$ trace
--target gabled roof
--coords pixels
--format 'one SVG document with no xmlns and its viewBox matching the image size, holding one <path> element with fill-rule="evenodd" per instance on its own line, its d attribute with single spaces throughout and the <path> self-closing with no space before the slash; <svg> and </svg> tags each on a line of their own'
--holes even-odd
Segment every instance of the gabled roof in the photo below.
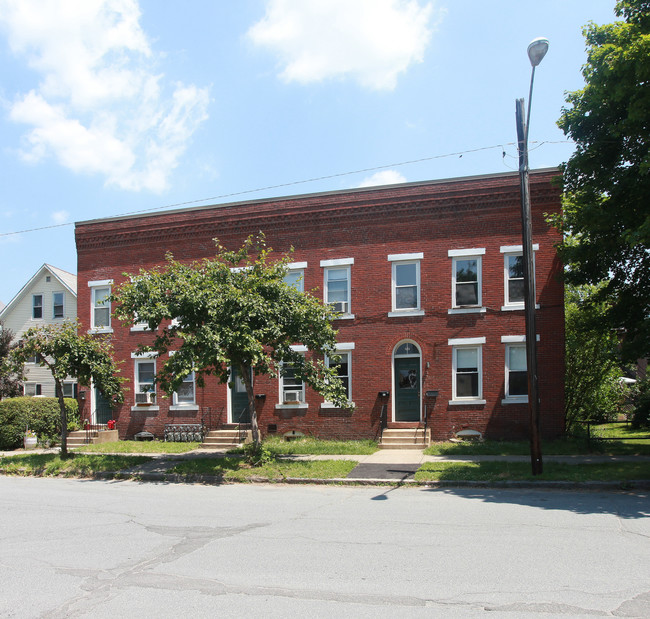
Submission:
<svg viewBox="0 0 650 619">
<path fill-rule="evenodd" d="M 76 275 L 70 273 L 48 264 L 43 264 L 38 270 L 6 306 L 0 309 L 0 319 L 11 310 L 11 309 L 31 288 L 32 284 L 42 276 L 46 272 L 53 276 L 72 294 L 77 297 L 77 279 Z"/>
</svg>

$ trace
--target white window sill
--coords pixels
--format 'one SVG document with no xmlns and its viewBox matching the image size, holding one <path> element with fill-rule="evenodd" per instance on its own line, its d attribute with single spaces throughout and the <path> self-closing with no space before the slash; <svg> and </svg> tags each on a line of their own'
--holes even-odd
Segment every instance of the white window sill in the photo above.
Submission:
<svg viewBox="0 0 650 619">
<path fill-rule="evenodd" d="M 485 405 L 487 400 L 481 399 L 466 399 L 464 400 L 451 400 L 447 403 L 451 406 L 457 406 L 478 405 Z"/>
<path fill-rule="evenodd" d="M 528 396 L 514 396 L 512 397 L 507 397 L 501 400 L 501 405 L 518 404 L 528 404 Z"/>
<path fill-rule="evenodd" d="M 132 412 L 158 412 L 159 410 L 159 406 L 155 405 L 149 405 L 145 406 L 132 406 L 131 409 Z"/>
<path fill-rule="evenodd" d="M 276 404 L 275 407 L 276 410 L 294 410 L 307 409 L 309 404 L 301 402 L 296 404 Z"/>
<path fill-rule="evenodd" d="M 114 332 L 112 328 L 110 327 L 103 327 L 101 328 L 92 328 L 87 331 L 88 334 L 103 334 L 112 333 Z"/>
<path fill-rule="evenodd" d="M 501 311 L 509 311 L 524 310 L 525 308 L 523 303 L 519 303 L 515 304 L 507 305 L 501 307 Z M 536 303 L 535 308 L 536 309 L 540 309 L 540 305 Z"/>
<path fill-rule="evenodd" d="M 321 403 L 320 408 L 322 410 L 346 410 L 344 409 L 355 407 L 355 406 L 354 402 L 350 401 L 346 407 L 343 407 L 335 405 L 334 403 L 326 402 Z"/>
<path fill-rule="evenodd" d="M 392 311 L 388 313 L 388 317 L 408 317 L 425 316 L 425 310 L 398 310 L 396 311 Z"/>
<path fill-rule="evenodd" d="M 486 313 L 486 307 L 467 307 L 465 308 L 452 308 L 448 310 L 448 314 L 460 314 L 481 313 Z"/>
<path fill-rule="evenodd" d="M 199 406 L 194 404 L 187 404 L 185 405 L 171 405 L 169 408 L 170 411 L 178 411 L 195 412 L 199 410 Z"/>
<path fill-rule="evenodd" d="M 355 319 L 355 315 L 353 314 L 342 314 L 342 315 L 335 317 L 334 320 L 348 320 Z"/>
<path fill-rule="evenodd" d="M 149 329 L 147 325 L 135 325 L 130 328 L 131 333 L 132 332 L 139 332 L 148 331 Z"/>
</svg>

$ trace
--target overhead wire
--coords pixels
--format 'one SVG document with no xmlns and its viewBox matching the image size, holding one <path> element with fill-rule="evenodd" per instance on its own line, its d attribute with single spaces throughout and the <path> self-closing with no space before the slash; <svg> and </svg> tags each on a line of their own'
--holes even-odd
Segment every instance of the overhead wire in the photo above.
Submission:
<svg viewBox="0 0 650 619">
<path fill-rule="evenodd" d="M 122 217 L 159 211 L 191 205 L 197 205 L 204 202 L 220 200 L 255 193 L 337 178 L 415 164 L 455 156 L 460 158 L 464 155 L 500 148 L 502 152 L 502 159 L 505 166 L 509 168 L 505 162 L 506 156 L 513 157 L 506 153 L 505 147 L 516 146 L 517 142 L 508 143 L 482 147 L 400 162 L 354 170 L 289 182 L 223 194 L 206 198 L 180 202 L 113 215 L 112 217 Z M 0 233 L 0 237 L 4 237 L 70 226 L 74 225 L 74 221 L 14 231 Z M 552 141 L 530 142 L 535 145 L 531 150 L 536 149 L 546 144 L 570 143 L 567 139 L 566 140 Z"/>
</svg>

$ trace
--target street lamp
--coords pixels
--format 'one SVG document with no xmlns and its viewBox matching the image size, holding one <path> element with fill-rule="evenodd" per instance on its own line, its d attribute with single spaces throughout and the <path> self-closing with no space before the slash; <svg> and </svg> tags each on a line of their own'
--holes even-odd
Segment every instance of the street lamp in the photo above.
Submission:
<svg viewBox="0 0 650 619">
<path fill-rule="evenodd" d="M 528 54 L 532 67 L 527 115 L 524 119 L 524 99 L 516 99 L 516 117 L 518 144 L 522 227 L 522 256 L 524 276 L 524 300 L 529 411 L 530 415 L 530 443 L 532 474 L 537 475 L 543 473 L 543 466 L 540 439 L 540 429 L 536 335 L 536 325 L 535 314 L 536 298 L 534 280 L 534 263 L 532 241 L 532 223 L 529 186 L 528 147 L 528 132 L 535 70 L 547 52 L 549 43 L 548 39 L 540 37 L 533 40 L 528 47 Z"/>
</svg>

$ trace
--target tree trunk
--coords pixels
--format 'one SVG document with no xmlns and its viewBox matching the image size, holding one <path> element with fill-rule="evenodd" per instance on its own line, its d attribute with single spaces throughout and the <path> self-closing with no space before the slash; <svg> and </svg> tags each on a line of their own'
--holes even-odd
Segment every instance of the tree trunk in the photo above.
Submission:
<svg viewBox="0 0 650 619">
<path fill-rule="evenodd" d="M 255 399 L 251 377 L 251 369 L 249 365 L 245 364 L 240 364 L 239 371 L 245 386 L 248 398 L 251 427 L 253 441 L 256 446 L 259 446 L 261 442 L 255 404 Z"/>
<path fill-rule="evenodd" d="M 61 416 L 61 442 L 60 457 L 63 459 L 67 459 L 69 455 L 67 449 L 67 417 L 65 404 L 63 394 L 63 388 L 58 379 L 54 381 L 56 384 L 57 398 L 59 403 Z"/>
</svg>

